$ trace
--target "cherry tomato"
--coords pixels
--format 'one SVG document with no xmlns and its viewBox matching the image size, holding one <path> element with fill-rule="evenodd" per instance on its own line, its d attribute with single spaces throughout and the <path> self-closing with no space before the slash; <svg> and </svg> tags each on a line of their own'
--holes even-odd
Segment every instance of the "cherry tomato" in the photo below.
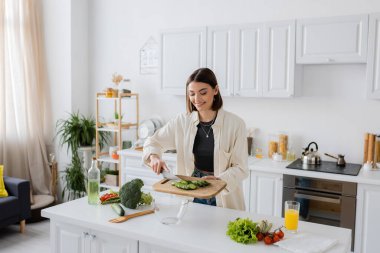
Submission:
<svg viewBox="0 0 380 253">
<path fill-rule="evenodd" d="M 281 240 L 284 236 L 284 232 L 280 229 L 279 231 L 275 233 Z"/>
<path fill-rule="evenodd" d="M 105 201 L 110 198 L 117 197 L 117 194 L 115 193 L 106 193 L 100 197 L 100 199 L 102 202 Z"/>
<path fill-rule="evenodd" d="M 271 237 L 269 236 L 265 236 L 264 240 L 265 244 L 269 245 L 273 243 L 273 241 Z"/>
<path fill-rule="evenodd" d="M 279 241 L 280 240 L 279 236 L 275 234 L 273 237 L 273 241 L 274 243 Z"/>
<path fill-rule="evenodd" d="M 256 235 L 256 236 L 258 240 L 258 241 L 262 241 L 264 239 L 264 235 L 260 232 L 259 231 Z"/>
</svg>

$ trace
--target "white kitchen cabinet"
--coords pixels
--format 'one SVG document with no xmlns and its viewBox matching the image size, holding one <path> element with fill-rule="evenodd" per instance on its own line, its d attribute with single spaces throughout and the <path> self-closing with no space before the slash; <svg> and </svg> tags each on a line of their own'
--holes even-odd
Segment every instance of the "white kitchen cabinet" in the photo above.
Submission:
<svg viewBox="0 0 380 253">
<path fill-rule="evenodd" d="M 52 252 L 55 253 L 109 253 L 138 253 L 138 241 L 124 238 L 106 233 L 86 228 L 77 225 L 62 223 L 64 222 L 55 222 L 51 221 L 50 230 L 51 228 L 51 238 Z"/>
<path fill-rule="evenodd" d="M 295 53 L 295 20 L 290 21 L 272 22 L 266 23 L 264 28 L 263 67 L 263 97 L 291 97 L 294 93 L 294 77 L 295 59 L 294 61 Z"/>
<path fill-rule="evenodd" d="M 234 91 L 235 95 L 247 97 L 262 97 L 263 75 L 263 31 L 264 29 L 263 24 L 250 24 L 248 25 L 243 25 L 238 27 L 237 48 L 235 70 L 235 80 Z"/>
<path fill-rule="evenodd" d="M 121 186 L 125 183 L 134 179 L 139 178 L 144 182 L 143 190 L 153 191 L 152 187 L 154 183 L 155 183 L 162 179 L 162 176 L 154 173 L 151 168 L 149 168 L 143 163 L 142 158 L 142 152 L 138 151 L 130 150 L 123 150 L 119 153 L 121 156 Z M 171 154 L 165 153 L 163 155 L 163 159 L 166 163 L 168 167 L 172 170 L 175 175 L 176 173 L 176 154 Z"/>
<path fill-rule="evenodd" d="M 250 207 L 249 211 L 259 214 L 266 215 L 270 215 L 278 217 L 281 217 L 282 205 L 282 201 L 283 175 L 275 173 L 269 173 L 253 171 L 251 169 L 250 174 Z"/>
<path fill-rule="evenodd" d="M 161 88 L 163 92 L 170 94 L 181 95 L 185 95 L 186 86 L 185 85 L 190 74 L 197 69 L 206 66 L 206 27 L 200 27 L 198 28 L 190 28 L 165 31 L 161 33 Z"/>
<path fill-rule="evenodd" d="M 179 249 L 172 249 L 168 247 L 165 247 L 152 244 L 144 242 L 139 242 L 139 253 L 180 253 L 189 252 L 187 251 L 182 251 Z"/>
<path fill-rule="evenodd" d="M 273 22 L 232 26 L 212 27 L 208 29 L 207 65 L 215 71 L 218 81 L 221 86 L 222 95 L 253 97 L 291 97 L 294 93 L 295 39 L 295 20 L 289 21 Z"/>
<path fill-rule="evenodd" d="M 367 47 L 368 25 L 368 15 L 355 15 L 353 16 L 301 19 L 297 21 L 297 33 L 296 60 L 297 64 L 320 64 L 343 63 L 366 63 L 367 59 Z"/>
<path fill-rule="evenodd" d="M 250 210 L 250 193 L 251 191 L 250 176 L 243 181 L 243 190 L 245 206 L 245 211 L 249 212 Z"/>
<path fill-rule="evenodd" d="M 90 234 L 89 235 L 91 243 L 91 253 L 135 253 L 139 252 L 138 247 L 138 240 L 127 239 L 117 235 L 102 232 L 94 230 L 90 230 Z"/>
<path fill-rule="evenodd" d="M 357 201 L 356 219 L 355 238 L 355 252 L 359 252 L 374 253 L 379 251 L 378 238 L 378 234 L 377 232 L 380 226 L 379 212 L 380 208 L 380 186 L 376 185 L 358 184 Z"/>
<path fill-rule="evenodd" d="M 236 37 L 236 30 L 235 26 L 217 26 L 215 27 L 207 27 L 207 67 L 213 70 L 217 78 L 219 87 L 222 95 L 225 96 L 233 96 L 234 94 L 233 85 L 234 87 L 234 73 L 235 59 Z"/>
<path fill-rule="evenodd" d="M 267 97 L 288 97 L 294 94 L 295 39 L 295 20 L 290 21 L 272 22 L 255 24 L 239 25 L 213 26 L 205 28 L 182 29 L 163 32 L 161 36 L 162 52 L 161 81 L 162 89 L 165 93 L 181 95 L 185 95 L 185 83 L 188 77 L 195 69 L 206 66 L 215 72 L 222 96 Z M 207 44 L 206 41 L 206 30 L 207 32 Z"/>
<path fill-rule="evenodd" d="M 370 15 L 369 27 L 368 48 L 367 74 L 367 95 L 369 98 L 380 99 L 380 13 Z"/>
</svg>

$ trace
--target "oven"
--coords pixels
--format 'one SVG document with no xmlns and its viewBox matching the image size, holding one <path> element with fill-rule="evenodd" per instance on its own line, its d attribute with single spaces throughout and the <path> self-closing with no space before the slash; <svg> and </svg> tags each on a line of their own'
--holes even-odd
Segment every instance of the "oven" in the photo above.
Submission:
<svg viewBox="0 0 380 253">
<path fill-rule="evenodd" d="M 348 228 L 352 230 L 352 245 L 351 249 L 353 252 L 354 246 L 355 218 L 356 214 L 356 202 L 357 184 L 355 183 L 305 177 L 289 175 L 284 175 L 283 180 L 283 194 L 282 217 L 284 217 L 284 202 L 288 200 L 292 200 L 300 202 L 300 220 L 339 227 Z"/>
</svg>

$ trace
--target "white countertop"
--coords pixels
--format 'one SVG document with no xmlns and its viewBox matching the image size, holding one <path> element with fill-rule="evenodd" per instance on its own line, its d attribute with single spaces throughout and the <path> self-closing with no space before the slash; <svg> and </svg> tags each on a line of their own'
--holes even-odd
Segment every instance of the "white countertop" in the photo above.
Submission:
<svg viewBox="0 0 380 253">
<path fill-rule="evenodd" d="M 327 173 L 312 171 L 293 169 L 287 169 L 286 166 L 291 163 L 287 161 L 279 162 L 268 159 L 257 159 L 249 156 L 249 168 L 251 171 L 266 172 L 284 174 L 300 176 L 311 177 L 317 178 L 334 180 L 367 184 L 380 185 L 380 170 L 373 170 L 369 171 L 362 168 L 357 176 L 343 175 L 339 174 Z"/>
<path fill-rule="evenodd" d="M 241 253 L 264 252 L 266 253 L 289 252 L 273 245 L 268 246 L 261 242 L 254 244 L 245 245 L 239 244 L 233 241 L 226 235 L 227 225 L 229 221 L 233 221 L 238 217 L 245 218 L 249 217 L 254 221 L 258 221 L 265 218 L 274 223 L 275 228 L 280 227 L 283 223 L 283 219 L 276 217 L 264 217 L 251 213 L 192 203 L 189 203 L 188 209 L 181 223 L 177 225 L 164 225 L 159 222 L 159 216 L 155 214 L 148 215 L 135 218 L 120 224 L 109 223 L 108 220 L 117 217 L 109 205 L 104 206 L 102 205 L 93 206 L 87 204 L 87 197 L 86 197 L 42 210 L 42 216 L 49 218 L 54 221 L 69 223 L 75 226 L 79 226 L 125 237 L 160 246 L 176 249 L 187 252 L 205 252 L 210 253 L 237 252 Z M 347 229 L 306 222 L 300 222 L 299 227 L 299 233 L 306 233 L 318 234 L 325 237 L 334 238 L 338 240 L 338 244 L 327 252 L 334 253 L 349 252 L 351 241 L 351 231 Z M 293 235 L 285 231 L 285 240 Z"/>
<path fill-rule="evenodd" d="M 266 172 L 284 174 L 317 178 L 334 180 L 359 183 L 364 184 L 380 185 L 380 170 L 366 170 L 362 168 L 357 176 L 344 175 L 303 170 L 291 169 L 287 169 L 286 166 L 292 162 L 286 161 L 278 162 L 267 158 L 257 159 L 253 157 L 249 157 L 248 165 L 251 171 Z M 119 151 L 119 155 L 141 158 L 142 156 L 142 152 L 128 149 Z M 176 153 L 163 153 L 163 160 L 175 162 L 176 160 Z"/>
</svg>

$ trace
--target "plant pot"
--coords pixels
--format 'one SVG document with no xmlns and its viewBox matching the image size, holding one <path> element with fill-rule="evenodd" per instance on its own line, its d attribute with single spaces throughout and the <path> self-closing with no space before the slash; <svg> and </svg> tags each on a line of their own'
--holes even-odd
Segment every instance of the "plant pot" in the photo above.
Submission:
<svg viewBox="0 0 380 253">
<path fill-rule="evenodd" d="M 106 174 L 105 177 L 105 184 L 112 186 L 119 186 L 119 177 L 118 175 Z"/>
</svg>

